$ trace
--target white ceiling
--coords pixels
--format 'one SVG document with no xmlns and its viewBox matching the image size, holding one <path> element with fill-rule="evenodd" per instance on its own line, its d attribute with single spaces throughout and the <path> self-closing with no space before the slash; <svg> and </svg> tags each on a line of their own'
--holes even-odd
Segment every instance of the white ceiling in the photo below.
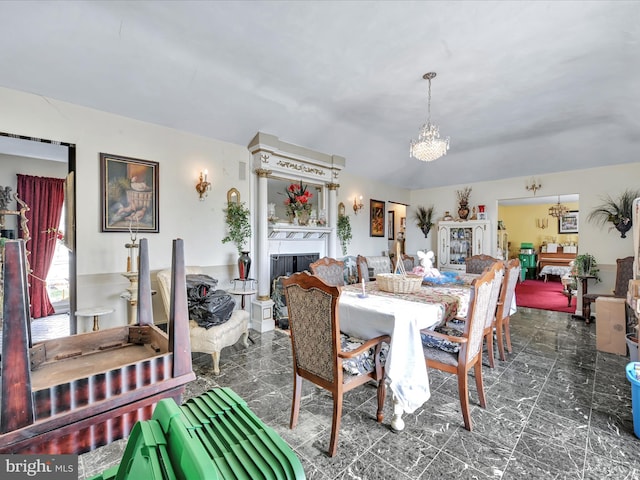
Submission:
<svg viewBox="0 0 640 480">
<path fill-rule="evenodd" d="M 357 1 L 208 1 L 144 1 L 0 2 L 0 85 L 78 104 L 246 146 L 258 130 L 275 135 L 285 141 L 347 158 L 348 172 L 408 188 L 424 188 L 640 161 L 640 2 L 613 1 L 377 2 Z M 430 70 L 438 73 L 432 84 L 432 120 L 451 141 L 449 155 L 428 164 L 409 158 L 408 145 L 426 119 L 427 83 L 421 76 Z"/>
</svg>

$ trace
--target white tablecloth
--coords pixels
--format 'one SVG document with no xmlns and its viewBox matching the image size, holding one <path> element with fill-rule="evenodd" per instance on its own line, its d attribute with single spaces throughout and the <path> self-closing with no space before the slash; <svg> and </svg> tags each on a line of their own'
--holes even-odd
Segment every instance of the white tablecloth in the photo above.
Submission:
<svg viewBox="0 0 640 480">
<path fill-rule="evenodd" d="M 556 275 L 561 277 L 570 273 L 572 268 L 571 266 L 563 266 L 545 265 L 540 272 L 538 276 L 545 276 L 545 280 L 547 275 Z"/>
<path fill-rule="evenodd" d="M 443 321 L 444 309 L 442 305 L 413 302 L 391 297 L 370 295 L 360 299 L 356 293 L 343 291 L 339 303 L 340 327 L 343 332 L 360 338 L 367 339 L 386 334 L 390 335 L 392 339 L 385 369 L 387 380 L 396 400 L 399 401 L 404 411 L 410 413 L 414 411 L 430 398 L 429 382 L 419 330 L 433 327 Z"/>
</svg>

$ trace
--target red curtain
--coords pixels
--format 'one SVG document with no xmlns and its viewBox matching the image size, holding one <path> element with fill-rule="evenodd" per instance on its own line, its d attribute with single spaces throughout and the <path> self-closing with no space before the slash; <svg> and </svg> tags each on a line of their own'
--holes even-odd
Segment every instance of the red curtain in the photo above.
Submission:
<svg viewBox="0 0 640 480">
<path fill-rule="evenodd" d="M 31 238 L 26 244 L 26 250 L 31 253 L 27 258 L 32 272 L 29 278 L 30 312 L 32 318 L 44 317 L 55 313 L 46 289 L 46 278 L 52 262 L 58 236 L 58 231 L 64 199 L 64 179 L 41 177 L 18 174 L 17 189 L 18 196 L 26 203 L 30 210 L 26 212 L 27 225 Z M 24 233 L 20 230 L 20 239 Z"/>
</svg>

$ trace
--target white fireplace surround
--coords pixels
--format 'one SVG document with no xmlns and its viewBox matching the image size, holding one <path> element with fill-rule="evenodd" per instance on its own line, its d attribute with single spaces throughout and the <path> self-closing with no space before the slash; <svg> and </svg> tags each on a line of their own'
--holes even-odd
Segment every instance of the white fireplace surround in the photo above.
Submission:
<svg viewBox="0 0 640 480">
<path fill-rule="evenodd" d="M 321 258 L 325 256 L 335 257 L 337 248 L 336 226 L 337 222 L 337 193 L 339 172 L 345 167 L 345 158 L 338 156 L 321 153 L 296 145 L 281 141 L 275 136 L 258 132 L 247 146 L 252 155 L 252 168 L 257 177 L 255 197 L 256 201 L 256 216 L 254 222 L 257 234 L 255 238 L 257 250 L 254 260 L 257 269 L 258 295 L 252 306 L 252 328 L 262 332 L 275 328 L 271 309 L 273 304 L 270 299 L 270 255 L 287 254 L 317 253 Z M 328 224 L 324 227 L 306 226 L 296 226 L 285 224 L 268 225 L 268 181 L 270 177 L 286 180 L 308 182 L 321 188 L 321 196 L 325 203 Z"/>
</svg>

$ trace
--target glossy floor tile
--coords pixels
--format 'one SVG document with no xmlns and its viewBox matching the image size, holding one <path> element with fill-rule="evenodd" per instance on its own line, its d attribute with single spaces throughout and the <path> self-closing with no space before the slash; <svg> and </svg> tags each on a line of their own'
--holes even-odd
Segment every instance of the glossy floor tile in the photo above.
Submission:
<svg viewBox="0 0 640 480">
<path fill-rule="evenodd" d="M 391 403 L 389 395 L 385 407 L 385 421 L 380 425 L 375 422 L 376 389 L 369 385 L 346 394 L 337 457 L 327 457 L 332 407 L 330 395 L 308 383 L 304 384 L 298 427 L 293 430 L 288 429 L 292 384 L 292 362 L 289 336 L 279 331 L 262 334 L 251 332 L 252 343 L 246 349 L 238 345 L 222 350 L 220 376 L 213 376 L 210 356 L 194 354 L 194 368 L 198 379 L 187 386 L 187 398 L 217 386 L 229 386 L 247 401 L 252 411 L 289 443 L 302 461 L 308 479 L 521 479 L 640 479 L 640 440 L 634 436 L 631 403 L 631 387 L 623 372 L 629 358 L 595 351 L 595 327 L 573 319 L 567 314 L 522 308 L 511 320 L 514 351 L 504 363 L 496 359 L 496 369 L 490 370 L 485 357 L 485 386 L 488 404 L 486 410 L 478 407 L 475 387 L 471 388 L 473 432 L 463 429 L 455 376 L 430 371 L 432 398 L 414 413 L 404 416 L 407 428 L 398 434 L 390 429 Z M 81 479 L 119 463 L 126 440 L 120 441 L 80 456 Z"/>
</svg>

